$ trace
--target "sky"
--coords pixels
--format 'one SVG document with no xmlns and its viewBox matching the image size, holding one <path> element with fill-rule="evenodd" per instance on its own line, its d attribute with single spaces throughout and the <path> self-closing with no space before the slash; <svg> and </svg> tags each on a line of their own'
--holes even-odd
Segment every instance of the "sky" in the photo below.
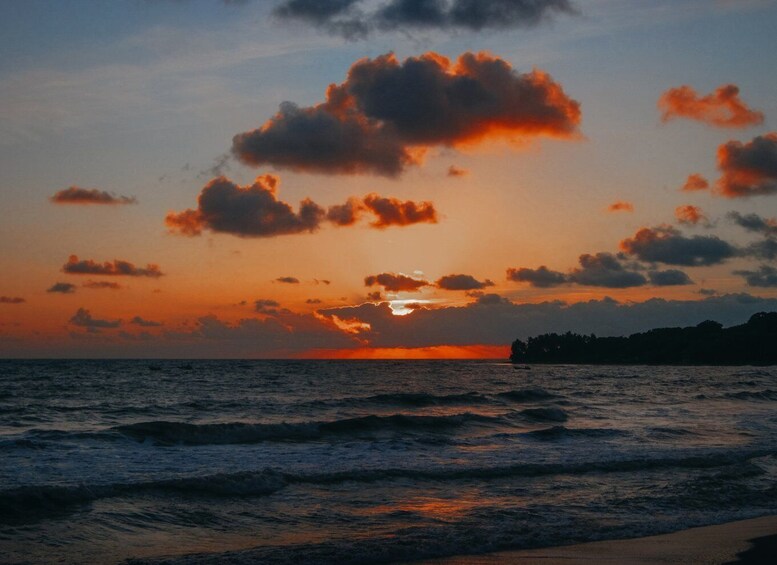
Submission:
<svg viewBox="0 0 777 565">
<path fill-rule="evenodd" d="M 728 325 L 743 323 L 755 312 L 777 310 L 777 35 L 777 2 L 766 0 L 192 0 L 8 0 L 0 4 L 0 76 L 0 357 L 358 358 L 505 357 L 513 340 L 551 331 L 623 335 L 655 327 L 693 325 L 710 318 Z"/>
</svg>

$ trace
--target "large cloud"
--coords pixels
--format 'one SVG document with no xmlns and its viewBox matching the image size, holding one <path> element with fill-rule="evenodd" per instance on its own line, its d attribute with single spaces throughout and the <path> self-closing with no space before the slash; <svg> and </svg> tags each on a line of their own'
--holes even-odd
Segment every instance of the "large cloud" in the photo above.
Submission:
<svg viewBox="0 0 777 565">
<path fill-rule="evenodd" d="M 596 253 L 595 255 L 584 254 L 579 257 L 580 267 L 574 269 L 568 276 L 569 281 L 582 285 L 609 288 L 626 288 L 645 285 L 648 280 L 640 273 L 626 269 L 614 254 L 607 253 Z"/>
<path fill-rule="evenodd" d="M 422 149 L 433 146 L 453 146 L 494 137 L 521 139 L 543 135 L 566 138 L 576 135 L 580 119 L 579 104 L 567 97 L 559 84 L 541 70 L 519 75 L 505 60 L 483 53 L 465 53 L 454 63 L 440 55 L 431 52 L 399 62 L 393 54 L 358 61 L 352 66 L 344 83 L 329 86 L 326 102 L 305 109 L 285 101 L 278 114 L 258 129 L 236 135 L 233 140 L 233 152 L 243 163 L 256 166 L 269 165 L 300 171 L 334 174 L 372 173 L 388 176 L 397 176 L 408 166 L 417 163 Z"/>
<path fill-rule="evenodd" d="M 241 237 L 268 237 L 317 231 L 325 220 L 339 226 L 349 226 L 355 224 L 365 212 L 373 215 L 372 227 L 383 229 L 390 226 L 406 226 L 418 223 L 437 223 L 437 213 L 432 202 L 402 201 L 370 194 L 362 199 L 351 197 L 345 204 L 333 206 L 326 210 L 308 198 L 302 201 L 296 213 L 289 204 L 277 199 L 278 177 L 273 175 L 258 176 L 251 186 L 240 186 L 225 177 L 219 177 L 212 180 L 204 187 L 198 198 L 198 208 L 169 213 L 164 220 L 171 232 L 189 236 L 198 236 L 206 229 L 219 233 L 227 233 Z"/>
<path fill-rule="evenodd" d="M 71 255 L 68 260 L 62 268 L 62 271 L 69 274 L 82 275 L 124 276 L 157 278 L 163 276 L 158 265 L 152 264 L 148 264 L 145 268 L 137 267 L 132 263 L 122 260 L 118 260 L 108 261 L 101 263 L 90 260 L 81 260 L 75 255 Z"/>
<path fill-rule="evenodd" d="M 415 291 L 423 287 L 432 285 L 427 280 L 417 279 L 401 274 L 385 273 L 364 277 L 365 286 L 373 286 L 377 285 L 381 286 L 387 291 L 393 292 L 408 291 Z"/>
<path fill-rule="evenodd" d="M 734 273 L 743 277 L 748 285 L 754 287 L 762 287 L 777 288 L 777 269 L 768 265 L 761 265 L 757 271 L 744 270 L 734 271 Z"/>
<path fill-rule="evenodd" d="M 575 13 L 570 0 L 385 0 L 372 7 L 367 0 L 285 0 L 276 7 L 274 13 L 280 17 L 307 22 L 352 39 L 365 36 L 375 30 L 429 30 L 433 29 L 454 30 L 512 29 L 520 27 L 532 27 L 558 13 Z M 365 11 L 362 7 L 373 8 Z"/>
<path fill-rule="evenodd" d="M 624 252 L 634 255 L 639 259 L 646 262 L 658 262 L 672 265 L 691 266 L 703 266 L 719 264 L 736 255 L 737 251 L 732 245 L 716 236 L 697 236 L 687 237 L 683 235 L 675 228 L 668 226 L 660 226 L 652 228 L 640 228 L 633 237 L 622 240 L 620 246 Z"/>
<path fill-rule="evenodd" d="M 719 87 L 710 94 L 700 97 L 693 88 L 686 85 L 671 89 L 662 94 L 658 102 L 658 106 L 662 112 L 662 118 L 664 122 L 679 118 L 685 118 L 695 120 L 719 127 L 740 128 L 762 124 L 765 118 L 762 112 L 750 109 L 739 97 L 739 88 L 731 83 Z"/>
<path fill-rule="evenodd" d="M 442 277 L 435 282 L 436 287 L 444 290 L 463 291 L 480 290 L 495 285 L 492 281 L 487 279 L 483 281 L 479 281 L 473 276 L 466 274 L 450 274 Z"/>
<path fill-rule="evenodd" d="M 718 166 L 722 174 L 717 182 L 716 189 L 722 195 L 731 198 L 765 195 L 777 193 L 777 132 L 771 132 L 754 138 L 749 142 L 730 141 L 719 147 L 717 156 Z"/>
<path fill-rule="evenodd" d="M 55 193 L 50 199 L 53 203 L 60 204 L 74 204 L 89 205 L 93 204 L 108 205 L 135 204 L 137 201 L 134 197 L 118 196 L 108 192 L 95 189 L 88 189 L 72 186 Z"/>
</svg>

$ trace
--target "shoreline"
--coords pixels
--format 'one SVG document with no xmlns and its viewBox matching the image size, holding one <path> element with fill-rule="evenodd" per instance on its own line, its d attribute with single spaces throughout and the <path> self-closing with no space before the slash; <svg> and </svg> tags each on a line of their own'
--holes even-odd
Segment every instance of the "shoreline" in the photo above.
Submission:
<svg viewBox="0 0 777 565">
<path fill-rule="evenodd" d="M 691 564 L 696 565 L 752 565 L 771 562 L 777 554 L 777 515 L 773 515 L 709 526 L 695 527 L 667 534 L 628 539 L 609 540 L 535 549 L 511 550 L 478 555 L 467 555 L 412 561 L 412 565 L 504 565 L 517 563 L 551 565 L 591 565 L 595 563 L 611 563 L 621 565 Z"/>
</svg>

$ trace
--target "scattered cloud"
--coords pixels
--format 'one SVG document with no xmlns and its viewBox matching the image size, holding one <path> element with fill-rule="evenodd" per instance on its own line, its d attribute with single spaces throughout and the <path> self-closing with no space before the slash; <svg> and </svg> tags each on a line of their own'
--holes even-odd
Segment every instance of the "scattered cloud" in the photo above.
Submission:
<svg viewBox="0 0 777 565">
<path fill-rule="evenodd" d="M 745 270 L 740 270 L 734 271 L 734 274 L 742 276 L 745 280 L 748 286 L 755 287 L 773 288 L 777 287 L 777 269 L 768 265 L 761 265 L 757 271 Z"/>
<path fill-rule="evenodd" d="M 48 288 L 46 292 L 51 293 L 71 294 L 75 292 L 76 285 L 70 283 L 62 282 L 57 282 L 49 288 Z"/>
<path fill-rule="evenodd" d="M 718 166 L 722 174 L 716 185 L 717 192 L 729 198 L 735 198 L 773 194 L 777 193 L 777 132 L 771 132 L 754 138 L 749 142 L 730 141 L 719 147 L 717 156 Z"/>
<path fill-rule="evenodd" d="M 121 276 L 146 277 L 157 278 L 164 275 L 156 264 L 148 264 L 145 268 L 137 267 L 133 264 L 127 261 L 119 260 L 108 261 L 101 263 L 90 260 L 81 260 L 75 255 L 71 255 L 66 264 L 62 266 L 62 271 L 69 274 L 82 275 Z"/>
<path fill-rule="evenodd" d="M 382 273 L 374 276 L 369 276 L 364 279 L 365 286 L 372 286 L 377 285 L 381 286 L 387 291 L 393 292 L 408 291 L 414 291 L 426 286 L 431 286 L 431 283 L 425 280 L 412 278 L 402 274 Z"/>
<path fill-rule="evenodd" d="M 298 284 L 301 282 L 298 278 L 290 276 L 282 276 L 284 277 L 279 277 L 275 279 L 275 283 L 276 282 L 287 284 Z"/>
<path fill-rule="evenodd" d="M 625 268 L 614 254 L 601 252 L 594 254 L 584 254 L 579 257 L 580 267 L 572 270 L 568 277 L 569 281 L 580 285 L 610 288 L 627 288 L 645 285 L 647 281 L 642 274 Z"/>
<path fill-rule="evenodd" d="M 470 275 L 464 274 L 450 274 L 442 277 L 435 282 L 435 286 L 439 289 L 457 291 L 465 291 L 480 290 L 495 285 L 492 281 L 488 279 L 480 281 Z"/>
<path fill-rule="evenodd" d="M 343 84 L 329 86 L 326 102 L 304 108 L 285 101 L 277 114 L 258 129 L 235 135 L 232 151 L 241 162 L 253 166 L 271 165 L 298 171 L 332 174 L 359 174 L 370 173 L 393 177 L 402 173 L 407 167 L 419 163 L 424 148 L 476 143 L 487 138 L 527 139 L 543 135 L 560 138 L 575 137 L 580 120 L 580 108 L 548 74 L 536 69 L 529 73 L 519 74 L 504 60 L 485 53 L 464 53 L 454 64 L 446 57 L 430 52 L 401 62 L 392 54 L 356 61 Z"/>
<path fill-rule="evenodd" d="M 307 299 L 305 302 L 310 305 L 315 305 L 322 304 L 322 300 L 318 299 Z"/>
<path fill-rule="evenodd" d="M 763 124 L 764 116 L 762 112 L 750 109 L 739 97 L 739 88 L 732 84 L 719 86 L 712 94 L 700 97 L 694 89 L 688 86 L 682 86 L 668 90 L 659 99 L 658 106 L 662 113 L 662 121 L 666 122 L 678 118 L 685 118 L 694 120 L 718 127 L 733 128 L 740 128 Z"/>
<path fill-rule="evenodd" d="M 119 283 L 107 281 L 90 281 L 85 282 L 82 286 L 86 288 L 93 289 L 103 289 L 118 290 L 122 288 L 122 287 Z"/>
<path fill-rule="evenodd" d="M 254 301 L 254 310 L 259 313 L 266 314 L 270 315 L 277 314 L 280 305 L 277 301 L 268 299 L 259 299 Z"/>
<path fill-rule="evenodd" d="M 0 296 L 0 304 L 19 304 L 27 302 L 24 298 L 20 297 L 16 297 Z"/>
<path fill-rule="evenodd" d="M 90 332 L 97 332 L 103 329 L 118 328 L 121 324 L 121 320 L 104 320 L 93 318 L 89 310 L 80 307 L 75 314 L 69 320 L 70 324 L 84 328 Z"/>
<path fill-rule="evenodd" d="M 679 223 L 689 225 L 695 225 L 701 222 L 708 223 L 707 218 L 699 207 L 691 205 L 683 205 L 675 208 L 675 216 Z"/>
<path fill-rule="evenodd" d="M 688 176 L 684 184 L 681 188 L 682 191 L 690 192 L 697 191 L 705 190 L 709 189 L 709 183 L 705 177 L 698 173 L 693 173 Z"/>
<path fill-rule="evenodd" d="M 727 213 L 728 218 L 741 227 L 748 231 L 762 234 L 771 237 L 777 237 L 777 218 L 766 218 L 754 213 L 746 214 L 742 214 L 735 211 Z"/>
<path fill-rule="evenodd" d="M 669 269 L 662 271 L 652 271 L 648 273 L 648 276 L 651 284 L 655 286 L 677 286 L 693 284 L 693 282 L 685 272 L 674 269 Z"/>
<path fill-rule="evenodd" d="M 362 39 L 376 31 L 417 31 L 436 30 L 459 31 L 503 30 L 534 27 L 558 14 L 576 14 L 570 0 L 386 0 L 376 3 L 365 0 L 284 0 L 274 9 L 274 14 L 279 17 L 304 22 L 349 39 Z"/>
<path fill-rule="evenodd" d="M 732 245 L 716 236 L 697 236 L 687 237 L 683 235 L 675 228 L 665 225 L 652 228 L 640 228 L 633 237 L 622 240 L 620 246 L 624 252 L 636 256 L 639 260 L 651 263 L 656 262 L 673 265 L 688 266 L 705 266 L 719 264 L 736 255 L 737 251 Z"/>
<path fill-rule="evenodd" d="M 139 316 L 136 316 L 131 319 L 129 323 L 135 325 L 142 327 L 161 327 L 163 324 L 160 322 L 146 320 Z"/>
<path fill-rule="evenodd" d="M 450 165 L 447 171 L 447 176 L 452 177 L 461 177 L 469 175 L 469 170 L 455 166 L 456 165 Z"/>
<path fill-rule="evenodd" d="M 138 203 L 135 197 L 117 196 L 111 193 L 94 189 L 88 189 L 72 186 L 55 193 L 50 199 L 51 202 L 58 204 L 67 204 L 90 205 L 94 204 L 101 205 L 113 205 L 134 204 Z"/>
<path fill-rule="evenodd" d="M 634 211 L 634 207 L 632 203 L 624 201 L 616 201 L 608 206 L 607 211 L 612 212 L 620 212 L 618 211 L 632 212 Z"/>
<path fill-rule="evenodd" d="M 385 228 L 391 226 L 404 226 L 419 223 L 437 223 L 438 219 L 436 210 L 431 202 L 423 202 L 403 201 L 393 198 L 381 197 L 376 194 L 370 194 L 364 198 L 363 203 L 367 210 L 374 214 L 375 218 L 371 225 L 377 228 Z"/>
<path fill-rule="evenodd" d="M 507 270 L 507 279 L 517 282 L 528 282 L 532 287 L 543 288 L 549 288 L 561 285 L 568 282 L 567 276 L 561 272 L 551 270 L 543 265 L 536 269 L 526 268 L 511 268 Z"/>
</svg>

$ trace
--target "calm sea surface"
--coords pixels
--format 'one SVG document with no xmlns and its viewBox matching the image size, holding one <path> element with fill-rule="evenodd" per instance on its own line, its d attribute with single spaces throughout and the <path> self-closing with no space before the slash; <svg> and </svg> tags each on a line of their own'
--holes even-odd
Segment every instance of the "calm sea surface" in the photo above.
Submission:
<svg viewBox="0 0 777 565">
<path fill-rule="evenodd" d="M 319 564 L 392 563 L 422 558 L 640 535 L 777 513 L 777 368 L 536 366 L 524 371 L 504 363 L 460 361 L 285 361 L 0 361 L 0 561 L 5 563 L 220 562 Z"/>
</svg>

